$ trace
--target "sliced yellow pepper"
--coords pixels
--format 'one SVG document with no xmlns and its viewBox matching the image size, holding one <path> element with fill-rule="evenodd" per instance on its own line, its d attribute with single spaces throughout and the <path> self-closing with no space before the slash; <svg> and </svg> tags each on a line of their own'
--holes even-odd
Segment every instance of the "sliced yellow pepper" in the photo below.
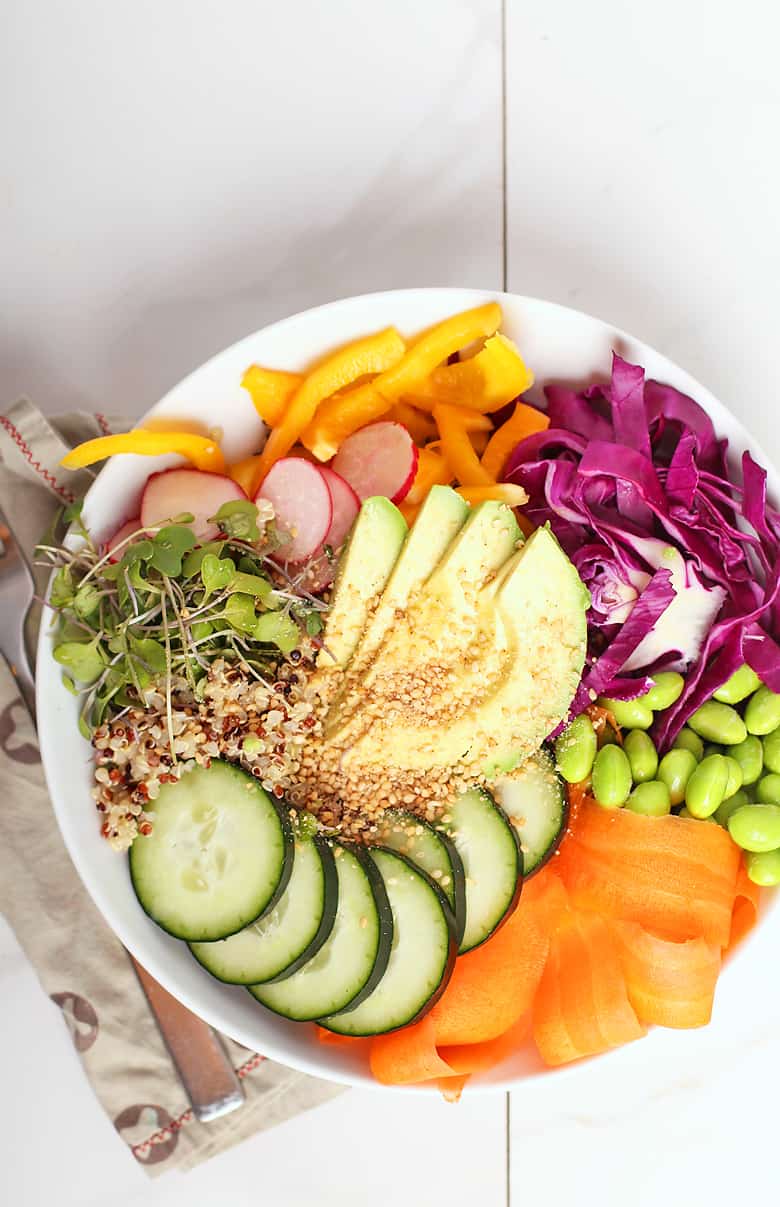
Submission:
<svg viewBox="0 0 780 1207">
<path fill-rule="evenodd" d="M 469 438 L 465 425 L 462 408 L 441 404 L 434 407 L 433 414 L 440 434 L 444 458 L 458 481 L 462 486 L 479 486 L 494 485 L 495 478 L 482 466 Z"/>
<path fill-rule="evenodd" d="M 225 473 L 225 461 L 219 445 L 211 438 L 180 431 L 154 431 L 138 428 L 129 432 L 95 438 L 76 446 L 61 461 L 61 465 L 70 469 L 79 469 L 114 455 L 127 453 L 150 456 L 173 453 L 186 457 L 195 468 L 209 472 Z"/>
<path fill-rule="evenodd" d="M 262 472 L 264 477 L 275 462 L 286 455 L 311 422 L 321 402 L 364 376 L 381 372 L 402 359 L 406 346 L 396 329 L 391 327 L 369 336 L 353 341 L 329 356 L 305 377 L 291 398 L 278 425 L 272 429 L 262 453 Z"/>
<path fill-rule="evenodd" d="M 244 459 L 230 466 L 228 472 L 231 479 L 238 483 L 249 497 L 253 498 L 259 484 L 260 458 L 257 454 Z"/>
<path fill-rule="evenodd" d="M 494 334 L 501 322 L 501 309 L 497 303 L 489 303 L 448 318 L 426 331 L 392 367 L 382 372 L 371 382 L 341 397 L 327 398 L 318 409 L 313 421 L 302 434 L 302 441 L 322 462 L 331 459 L 347 436 L 386 413 L 394 403 L 420 389 L 433 370 L 455 352 L 474 340 Z"/>
<path fill-rule="evenodd" d="M 510 418 L 496 430 L 488 443 L 481 460 L 482 466 L 497 479 L 501 476 L 509 456 L 516 445 L 526 437 L 549 427 L 549 418 L 535 407 L 519 402 Z"/>
<path fill-rule="evenodd" d="M 422 504 L 433 485 L 446 485 L 452 480 L 453 474 L 444 457 L 428 448 L 423 448 L 418 450 L 418 464 L 415 479 L 404 501 L 412 505 Z"/>
<path fill-rule="evenodd" d="M 486 500 L 494 500 L 505 503 L 511 507 L 519 507 L 528 502 L 528 495 L 522 487 L 509 483 L 498 483 L 492 486 L 468 487 L 458 487 L 457 492 L 469 503 L 474 505 Z"/>
<path fill-rule="evenodd" d="M 389 417 L 405 426 L 416 444 L 423 445 L 436 436 L 437 430 L 431 416 L 403 402 L 398 402 L 393 407 Z"/>
<path fill-rule="evenodd" d="M 439 402 L 465 406 L 484 412 L 495 411 L 530 388 L 534 379 L 514 343 L 502 334 L 496 334 L 486 340 L 483 348 L 474 356 L 464 361 L 436 368 L 424 384 L 407 395 L 406 400 L 421 409 L 430 410 Z"/>
<path fill-rule="evenodd" d="M 242 387 L 247 390 L 259 415 L 270 428 L 278 425 L 292 396 L 302 383 L 303 377 L 299 374 L 281 370 L 270 369 L 254 364 L 245 371 L 241 383 Z"/>
<path fill-rule="evenodd" d="M 470 433 L 471 444 L 477 456 L 481 458 L 485 451 L 489 442 L 489 433 L 482 431 L 475 431 Z"/>
</svg>

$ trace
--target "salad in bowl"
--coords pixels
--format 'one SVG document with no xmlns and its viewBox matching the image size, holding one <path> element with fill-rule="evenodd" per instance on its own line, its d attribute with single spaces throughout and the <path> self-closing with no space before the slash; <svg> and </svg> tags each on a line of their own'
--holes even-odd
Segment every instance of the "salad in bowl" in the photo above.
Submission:
<svg viewBox="0 0 780 1207">
<path fill-rule="evenodd" d="M 746 445 L 731 448 L 716 424 L 721 408 L 620 333 L 543 303 L 424 290 L 337 303 L 251 337 L 197 372 L 133 430 L 81 444 L 63 462 L 76 469 L 111 458 L 81 507 L 69 508 L 65 541 L 40 547 L 53 570 L 39 657 L 42 752 L 62 830 L 88 887 L 123 941 L 186 1003 L 239 1039 L 314 1073 L 393 1086 L 434 1085 L 454 1100 L 474 1078 L 501 1080 L 501 1069 L 558 1068 L 642 1038 L 650 1028 L 697 1028 L 709 1022 L 722 962 L 756 922 L 762 889 L 780 884 L 780 517 L 767 500 L 767 471 Z M 77 740 L 88 755 L 80 779 L 61 780 Z M 320 315 L 320 344 L 305 336 Z"/>
</svg>

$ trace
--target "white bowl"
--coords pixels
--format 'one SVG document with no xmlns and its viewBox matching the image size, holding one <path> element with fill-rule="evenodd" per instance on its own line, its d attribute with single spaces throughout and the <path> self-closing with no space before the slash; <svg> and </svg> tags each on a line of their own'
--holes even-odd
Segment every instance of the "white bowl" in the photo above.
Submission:
<svg viewBox="0 0 780 1207">
<path fill-rule="evenodd" d="M 297 371 L 342 342 L 392 324 L 408 335 L 460 310 L 496 299 L 504 310 L 503 330 L 516 341 L 536 376 L 536 393 L 550 380 L 583 384 L 609 375 L 612 350 L 645 367 L 647 374 L 692 395 L 709 413 L 719 434 L 728 437 L 733 454 L 748 448 L 769 470 L 770 493 L 778 496 L 778 478 L 765 455 L 741 424 L 712 394 L 672 362 L 630 335 L 580 312 L 535 299 L 506 294 L 446 288 L 391 291 L 342 300 L 287 318 L 238 342 L 203 365 L 166 395 L 141 422 L 163 416 L 199 428 L 221 427 L 227 459 L 233 461 L 255 452 L 264 429 L 240 382 L 243 370 L 252 362 Z M 365 1065 L 345 1048 L 320 1045 L 311 1027 L 287 1022 L 265 1011 L 244 989 L 229 987 L 212 979 L 192 958 L 186 946 L 161 931 L 142 911 L 131 888 L 126 858 L 113 852 L 99 834 L 99 821 L 90 796 L 92 777 L 91 747 L 77 732 L 77 705 L 62 685 L 60 669 L 52 658 L 50 629 L 41 629 L 37 666 L 37 700 L 40 743 L 45 771 L 59 826 L 75 866 L 100 912 L 127 948 L 175 996 L 211 1024 L 248 1047 L 301 1071 L 348 1084 L 376 1087 Z M 116 456 L 104 467 L 87 496 L 83 515 L 89 528 L 100 538 L 137 512 L 138 492 L 149 473 L 180 459 Z M 744 999 L 751 972 L 764 958 L 779 915 L 763 922 L 730 960 L 719 985 L 714 1027 L 724 1027 Z M 575 1075 L 582 1064 L 552 1073 L 528 1051 L 468 1084 L 467 1092 L 510 1089 L 534 1077 Z M 642 1042 L 647 1060 L 662 1058 L 665 1050 L 678 1051 L 682 1035 L 657 1028 Z M 611 1062 L 621 1059 L 622 1049 L 608 1056 Z"/>
</svg>

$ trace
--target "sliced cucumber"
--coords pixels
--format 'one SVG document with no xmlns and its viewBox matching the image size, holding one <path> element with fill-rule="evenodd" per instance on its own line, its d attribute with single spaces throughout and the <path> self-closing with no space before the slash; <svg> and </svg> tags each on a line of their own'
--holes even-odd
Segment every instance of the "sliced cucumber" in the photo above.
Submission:
<svg viewBox="0 0 780 1207">
<path fill-rule="evenodd" d="M 527 760 L 520 770 L 510 778 L 497 780 L 491 785 L 498 801 L 519 834 L 524 863 L 524 874 L 526 878 L 541 868 L 556 850 L 567 822 L 568 806 L 564 784 L 556 770 L 553 758 L 545 748 L 541 749 Z"/>
<path fill-rule="evenodd" d="M 374 847 L 370 853 L 384 880 L 393 915 L 394 939 L 389 963 L 383 977 L 370 995 L 357 1007 L 319 1020 L 326 1029 L 350 1036 L 365 1036 L 389 1032 L 414 1022 L 429 1010 L 445 987 L 453 968 L 457 949 L 454 919 L 445 897 L 432 880 L 409 860 L 395 851 Z"/>
<path fill-rule="evenodd" d="M 174 936 L 189 941 L 214 941 L 238 932 L 273 906 L 282 894 L 292 871 L 293 851 L 292 832 L 286 812 L 262 788 L 255 779 L 238 768 L 215 759 L 208 768 L 198 767 L 183 774 L 179 781 L 164 785 L 154 803 L 154 826 L 151 836 L 136 838 L 130 850 L 130 875 L 139 903 L 155 922 Z"/>
<path fill-rule="evenodd" d="M 430 825 L 404 809 L 387 809 L 378 825 L 377 843 L 396 851 L 408 858 L 432 878 L 445 894 L 455 917 L 457 941 L 461 942 L 466 918 L 466 899 L 465 876 L 462 861 L 454 843 L 444 832 L 436 830 Z"/>
<path fill-rule="evenodd" d="M 318 952 L 329 936 L 335 920 L 338 900 L 338 880 L 332 849 L 320 836 L 305 840 L 295 840 L 292 874 L 283 894 L 272 908 L 242 931 L 224 940 L 205 943 L 190 943 L 190 949 L 200 964 L 219 980 L 234 984 L 268 983 L 291 975 Z"/>
<path fill-rule="evenodd" d="M 328 939 L 316 955 L 292 975 L 273 984 L 259 984 L 250 987 L 250 992 L 266 1007 L 276 1013 L 296 1021 L 314 1020 L 328 1013 L 342 1011 L 364 1000 L 380 981 L 387 967 L 393 939 L 393 919 L 384 884 L 375 865 L 364 851 L 333 844 L 338 878 L 338 904 L 334 926 Z"/>
<path fill-rule="evenodd" d="M 461 795 L 449 811 L 448 820 L 439 826 L 452 840 L 463 863 L 466 889 L 466 921 L 459 948 L 461 954 L 473 949 L 485 941 L 513 911 L 519 901 L 523 875 L 523 859 L 518 835 L 503 810 L 484 790 L 475 788 Z"/>
</svg>

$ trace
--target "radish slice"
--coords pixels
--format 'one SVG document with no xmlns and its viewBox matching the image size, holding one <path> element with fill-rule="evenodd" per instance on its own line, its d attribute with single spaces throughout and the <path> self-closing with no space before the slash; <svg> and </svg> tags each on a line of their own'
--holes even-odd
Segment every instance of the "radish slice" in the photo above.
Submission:
<svg viewBox="0 0 780 1207">
<path fill-rule="evenodd" d="M 396 504 L 404 498 L 412 486 L 417 469 L 418 451 L 408 430 L 398 422 L 381 421 L 358 430 L 343 442 L 332 463 L 332 468 L 351 485 L 361 500 L 373 496 L 386 496 Z"/>
<path fill-rule="evenodd" d="M 121 544 L 122 548 L 121 553 L 123 553 L 128 546 L 127 538 L 131 537 L 135 533 L 141 533 L 142 525 L 140 517 L 134 517 L 121 525 L 110 537 L 107 541 L 105 547 L 106 552 L 111 552 Z M 112 557 L 111 561 L 116 561 L 120 559 Z"/>
<path fill-rule="evenodd" d="M 293 563 L 301 562 L 312 556 L 324 542 L 331 525 L 333 510 L 330 491 L 319 468 L 303 458 L 291 457 L 281 459 L 275 463 L 260 486 L 255 500 L 266 499 L 274 506 L 275 519 L 279 528 L 289 533 L 292 539 L 280 549 L 279 554 L 285 561 Z"/>
<path fill-rule="evenodd" d="M 332 520 L 321 551 L 314 557 L 307 573 L 305 585 L 309 591 L 320 591 L 331 584 L 335 576 L 337 559 L 334 555 L 338 554 L 355 521 L 360 508 L 360 500 L 350 485 L 338 474 L 326 466 L 322 466 L 319 471 L 323 476 L 331 496 L 332 508 Z M 324 550 L 326 545 L 333 552 L 330 557 Z"/>
<path fill-rule="evenodd" d="M 209 518 L 218 511 L 221 505 L 229 501 L 247 499 L 246 494 L 238 484 L 230 478 L 219 474 L 192 469 L 172 469 L 153 474 L 148 480 L 142 496 L 140 518 L 142 526 L 147 527 L 168 521 L 180 514 L 189 513 L 194 516 L 194 522 L 190 525 L 199 541 L 207 541 L 217 536 L 219 532 L 218 526 L 209 522 Z"/>
</svg>

